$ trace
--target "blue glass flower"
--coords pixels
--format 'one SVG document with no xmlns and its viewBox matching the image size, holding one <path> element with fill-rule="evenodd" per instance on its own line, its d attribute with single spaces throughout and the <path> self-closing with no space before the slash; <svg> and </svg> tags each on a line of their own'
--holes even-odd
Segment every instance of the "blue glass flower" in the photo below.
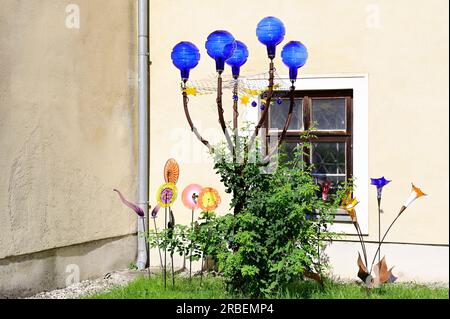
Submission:
<svg viewBox="0 0 450 319">
<path fill-rule="evenodd" d="M 285 29 L 284 25 L 281 20 L 275 17 L 270 16 L 264 18 L 258 23 L 256 31 L 257 36 L 259 41 L 264 44 L 267 48 L 268 57 L 271 59 L 275 58 L 276 46 L 283 41 L 285 34 Z"/>
<path fill-rule="evenodd" d="M 198 63 L 200 59 L 200 54 L 198 48 L 193 44 L 189 42 L 181 42 L 174 46 L 171 54 L 171 58 L 173 63 L 181 72 L 181 78 L 186 81 L 189 77 L 190 70 L 194 68 Z"/>
<path fill-rule="evenodd" d="M 380 178 L 371 178 L 371 185 L 375 185 L 377 188 L 377 198 L 380 199 L 381 199 L 382 188 L 386 185 L 391 182 L 391 180 L 387 180 L 384 176 Z"/>
<path fill-rule="evenodd" d="M 291 41 L 285 45 L 282 50 L 281 55 L 283 63 L 289 68 L 289 75 L 291 81 L 295 81 L 297 77 L 298 72 L 298 68 L 302 67 L 306 62 L 308 57 L 308 53 L 306 48 L 301 42 L 297 41 Z"/>
<path fill-rule="evenodd" d="M 240 41 L 236 41 L 236 47 L 234 51 L 232 56 L 226 60 L 226 63 L 232 67 L 232 73 L 234 78 L 237 79 L 239 76 L 240 71 L 240 67 L 246 63 L 249 53 L 246 45 Z"/>
<path fill-rule="evenodd" d="M 219 30 L 213 32 L 209 35 L 205 44 L 205 47 L 207 50 L 208 55 L 216 61 L 216 71 L 220 73 L 224 70 L 224 65 L 226 60 L 232 56 L 236 47 L 236 42 L 233 36 L 228 32 L 223 30 Z"/>
</svg>

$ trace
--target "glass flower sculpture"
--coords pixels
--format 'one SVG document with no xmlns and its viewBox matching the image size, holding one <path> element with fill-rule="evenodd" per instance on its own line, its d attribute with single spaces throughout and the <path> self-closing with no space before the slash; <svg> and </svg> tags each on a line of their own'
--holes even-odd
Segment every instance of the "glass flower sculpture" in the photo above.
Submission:
<svg viewBox="0 0 450 319">
<path fill-rule="evenodd" d="M 199 208 L 198 199 L 198 197 L 201 192 L 203 188 L 198 184 L 190 184 L 183 190 L 181 198 L 183 203 L 186 208 L 193 210 Z"/>
<path fill-rule="evenodd" d="M 165 183 L 159 187 L 157 194 L 156 199 L 160 207 L 168 207 L 172 205 L 175 201 L 177 197 L 177 189 L 174 183 Z"/>
<path fill-rule="evenodd" d="M 200 194 L 198 199 L 199 207 L 204 211 L 211 212 L 209 211 L 214 211 L 218 206 L 220 204 L 221 200 L 219 193 L 215 189 L 210 187 L 205 187 L 207 188 L 203 188 Z"/>
<path fill-rule="evenodd" d="M 412 188 L 411 193 L 401 208 L 399 214 L 400 214 L 413 202 L 418 198 L 424 196 L 428 195 L 424 193 L 421 189 L 417 187 L 412 183 L 411 182 Z"/>
<path fill-rule="evenodd" d="M 167 161 L 164 167 L 164 178 L 166 183 L 171 183 L 176 184 L 178 180 L 180 171 L 179 166 L 175 159 L 172 158 L 168 160 Z"/>
<path fill-rule="evenodd" d="M 391 180 L 387 180 L 384 176 L 380 178 L 371 178 L 371 185 L 375 185 L 377 189 L 377 197 L 379 201 L 381 200 L 382 190 L 384 186 L 385 186 L 392 181 Z"/>
<path fill-rule="evenodd" d="M 137 205 L 133 203 L 132 203 L 126 199 L 124 197 L 120 191 L 116 189 L 113 189 L 113 191 L 117 192 L 121 200 L 125 205 L 133 210 L 138 216 L 143 217 L 144 217 L 144 211 Z"/>
</svg>

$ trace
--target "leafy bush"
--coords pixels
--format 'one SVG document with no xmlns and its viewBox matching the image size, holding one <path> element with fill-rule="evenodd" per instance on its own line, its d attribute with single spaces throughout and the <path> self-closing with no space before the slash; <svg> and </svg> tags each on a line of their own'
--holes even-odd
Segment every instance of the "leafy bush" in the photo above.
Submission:
<svg viewBox="0 0 450 319">
<path fill-rule="evenodd" d="M 349 184 L 341 185 L 337 193 L 324 201 L 316 195 L 320 189 L 311 174 L 312 166 L 303 162 L 303 148 L 297 147 L 293 161 L 288 161 L 283 155 L 278 163 L 278 168 L 268 175 L 261 172 L 260 151 L 252 154 L 256 161 L 251 162 L 246 159 L 240 164 L 226 159 L 224 152 L 215 164 L 215 168 L 226 188 L 226 192 L 234 194 L 231 205 L 235 214 L 229 214 L 215 220 L 221 225 L 222 235 L 228 245 L 217 254 L 219 269 L 223 274 L 229 288 L 233 292 L 256 297 L 273 294 L 286 288 L 290 283 L 310 273 L 320 274 L 326 266 L 320 259 L 319 252 L 324 246 L 324 240 L 333 238 L 336 234 L 331 233 L 327 228 L 333 219 L 332 213 L 336 210 L 345 193 L 349 191 Z M 309 144 L 303 143 L 302 147 L 308 148 Z"/>
</svg>

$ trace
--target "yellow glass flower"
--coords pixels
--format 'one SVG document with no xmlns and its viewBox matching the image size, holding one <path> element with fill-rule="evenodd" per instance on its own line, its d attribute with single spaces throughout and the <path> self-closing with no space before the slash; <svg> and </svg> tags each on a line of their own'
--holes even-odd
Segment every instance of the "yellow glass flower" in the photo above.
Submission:
<svg viewBox="0 0 450 319">
<path fill-rule="evenodd" d="M 352 221 L 356 222 L 357 220 L 356 212 L 354 208 L 359 203 L 357 199 L 355 198 L 351 198 L 351 196 L 347 196 L 343 201 L 342 203 L 342 207 L 345 209 L 352 219 Z"/>
<path fill-rule="evenodd" d="M 159 187 L 157 194 L 156 199 L 160 207 L 168 207 L 172 205 L 175 201 L 177 197 L 177 188 L 175 184 L 171 183 L 165 183 Z"/>
</svg>

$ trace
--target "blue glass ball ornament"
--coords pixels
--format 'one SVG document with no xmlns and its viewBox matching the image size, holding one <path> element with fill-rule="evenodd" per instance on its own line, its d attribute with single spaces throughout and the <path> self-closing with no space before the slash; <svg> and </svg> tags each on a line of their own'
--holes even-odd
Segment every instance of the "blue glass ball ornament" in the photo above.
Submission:
<svg viewBox="0 0 450 319">
<path fill-rule="evenodd" d="M 232 56 L 226 60 L 226 63 L 232 67 L 232 73 L 234 78 L 237 79 L 239 76 L 240 71 L 240 67 L 246 63 L 249 53 L 246 45 L 242 42 L 237 40 L 236 43 L 236 47 L 234 51 Z"/>
<path fill-rule="evenodd" d="M 234 101 L 238 101 L 238 96 L 237 95 L 233 95 L 233 99 Z"/>
<path fill-rule="evenodd" d="M 277 98 L 277 104 L 280 105 L 284 102 L 283 101 L 281 98 Z"/>
<path fill-rule="evenodd" d="M 189 74 L 190 70 L 197 66 L 200 59 L 200 54 L 198 49 L 195 45 L 190 42 L 184 42 L 177 43 L 174 47 L 171 54 L 171 58 L 174 65 L 180 70 L 181 74 L 181 78 L 185 81 L 189 78 Z"/>
<path fill-rule="evenodd" d="M 209 35 L 205 44 L 205 47 L 207 50 L 208 55 L 216 61 L 216 71 L 220 73 L 223 72 L 224 68 L 225 61 L 232 56 L 236 47 L 236 42 L 233 36 L 227 31 L 222 30 L 218 30 L 213 32 Z"/>
<path fill-rule="evenodd" d="M 251 103 L 252 107 L 256 107 L 257 106 L 257 102 L 255 101 L 254 101 Z"/>
<path fill-rule="evenodd" d="M 281 20 L 273 16 L 269 16 L 262 19 L 258 24 L 256 30 L 256 34 L 260 42 L 266 45 L 267 49 L 268 57 L 271 59 L 275 58 L 276 46 L 283 41 L 285 34 L 285 29 L 284 25 Z"/>
<path fill-rule="evenodd" d="M 291 41 L 285 45 L 282 50 L 281 55 L 283 63 L 289 68 L 289 75 L 291 81 L 295 81 L 297 77 L 298 72 L 298 68 L 302 67 L 306 62 L 308 57 L 308 53 L 306 48 L 301 42 L 297 41 Z"/>
<path fill-rule="evenodd" d="M 265 104 L 261 104 L 260 109 L 263 110 L 265 109 Z"/>
</svg>

